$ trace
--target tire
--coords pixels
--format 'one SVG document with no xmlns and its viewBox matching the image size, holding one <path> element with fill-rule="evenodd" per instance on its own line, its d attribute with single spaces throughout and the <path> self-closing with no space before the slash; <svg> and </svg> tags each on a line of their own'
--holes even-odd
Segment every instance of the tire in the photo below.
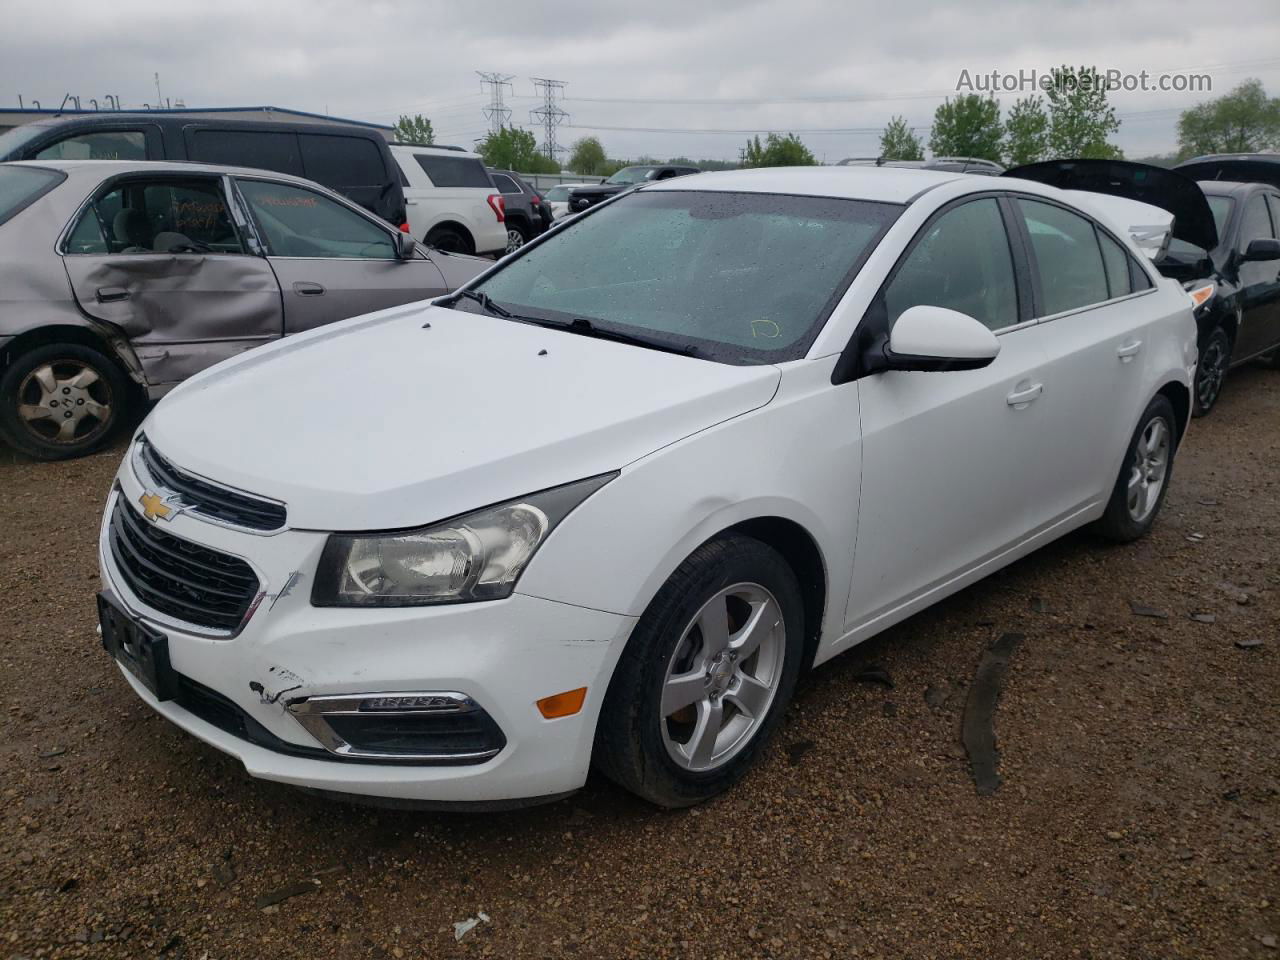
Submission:
<svg viewBox="0 0 1280 960">
<path fill-rule="evenodd" d="M 1154 523 L 1165 498 L 1172 478 L 1177 432 L 1176 416 L 1170 401 L 1161 394 L 1153 399 L 1144 412 L 1132 437 L 1104 515 L 1097 523 L 1096 530 L 1105 538 L 1118 543 L 1131 542 L 1145 535 Z M 1156 433 L 1163 433 L 1162 448 L 1152 449 Z M 1153 489 L 1152 473 L 1159 473 L 1159 486 Z M 1137 488 L 1131 497 L 1131 484 Z"/>
<path fill-rule="evenodd" d="M 474 248 L 469 238 L 458 229 L 446 226 L 441 226 L 430 230 L 424 240 L 427 245 L 445 253 L 474 254 Z"/>
<path fill-rule="evenodd" d="M 509 254 L 522 247 L 530 238 L 530 228 L 525 224 L 518 221 L 506 221 L 507 243 L 504 253 Z"/>
<path fill-rule="evenodd" d="M 102 352 L 79 344 L 54 344 L 36 348 L 17 357 L 0 377 L 0 432 L 15 448 L 36 459 L 47 461 L 62 460 L 86 455 L 104 445 L 127 416 L 130 396 L 128 380 L 117 364 Z"/>
<path fill-rule="evenodd" d="M 593 760 L 599 770 L 622 787 L 661 807 L 678 808 L 700 803 L 728 789 L 746 773 L 765 746 L 792 696 L 803 656 L 804 619 L 801 591 L 795 575 L 780 553 L 757 539 L 729 534 L 702 545 L 669 577 L 640 618 L 613 673 L 596 733 Z M 703 623 L 713 633 L 719 611 L 725 645 L 714 658 L 706 646 Z M 698 737 L 715 717 L 719 735 Z M 666 714 L 663 698 L 671 702 L 691 701 Z M 754 650 L 743 654 L 741 646 L 754 640 Z"/>
<path fill-rule="evenodd" d="M 1193 417 L 1203 417 L 1211 411 L 1219 398 L 1230 364 L 1231 346 L 1230 338 L 1221 326 L 1216 326 L 1200 349 L 1195 382 L 1193 392 Z"/>
</svg>

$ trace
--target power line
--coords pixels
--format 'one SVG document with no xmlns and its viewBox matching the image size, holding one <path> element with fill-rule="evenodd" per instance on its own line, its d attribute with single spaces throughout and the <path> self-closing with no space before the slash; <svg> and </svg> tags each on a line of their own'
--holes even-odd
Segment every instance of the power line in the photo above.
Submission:
<svg viewBox="0 0 1280 960">
<path fill-rule="evenodd" d="M 557 105 L 557 98 L 563 96 L 562 92 L 567 84 L 563 81 L 540 78 L 530 78 L 544 99 L 542 105 L 530 111 L 530 120 L 542 123 L 544 131 L 544 140 L 543 149 L 547 157 L 554 161 L 559 150 L 556 141 L 556 128 L 569 120 L 569 114 Z"/>
<path fill-rule="evenodd" d="M 489 104 L 481 110 L 489 123 L 489 132 L 495 136 L 507 125 L 511 116 L 511 109 L 504 104 L 504 92 L 510 89 L 513 75 L 506 75 L 493 72 L 477 72 L 481 79 L 482 88 L 488 87 L 490 95 Z"/>
</svg>

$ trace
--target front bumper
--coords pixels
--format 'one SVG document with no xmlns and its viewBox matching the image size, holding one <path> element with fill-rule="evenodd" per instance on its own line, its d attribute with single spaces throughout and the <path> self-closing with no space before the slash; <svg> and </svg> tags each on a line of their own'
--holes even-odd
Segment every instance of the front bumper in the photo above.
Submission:
<svg viewBox="0 0 1280 960">
<path fill-rule="evenodd" d="M 227 713 L 239 712 L 255 735 L 245 735 L 245 725 L 217 721 L 222 712 L 189 709 L 176 700 L 159 701 L 127 671 L 121 671 L 137 694 L 160 714 L 207 743 L 239 759 L 251 775 L 326 792 L 431 803 L 491 803 L 560 795 L 579 788 L 586 778 L 595 726 L 611 672 L 636 619 L 518 594 L 503 601 L 383 610 L 311 607 L 311 577 L 327 536 L 320 532 L 289 530 L 267 536 L 230 529 L 181 513 L 165 524 L 165 532 L 244 559 L 258 575 L 263 598 L 237 632 L 223 636 L 180 623 L 145 605 L 126 585 L 109 550 L 105 520 L 98 548 L 104 586 L 129 613 L 166 637 L 172 669 L 222 700 Z M 491 759 L 463 764 L 389 762 L 341 757 L 305 727 L 288 705 L 306 697 L 407 693 L 453 690 L 480 705 L 501 731 L 506 744 Z M 537 699 L 586 686 L 585 706 L 574 716 L 546 720 L 536 708 Z M 145 491 L 126 457 L 107 507 L 107 519 L 119 499 L 123 509 L 134 509 Z"/>
</svg>

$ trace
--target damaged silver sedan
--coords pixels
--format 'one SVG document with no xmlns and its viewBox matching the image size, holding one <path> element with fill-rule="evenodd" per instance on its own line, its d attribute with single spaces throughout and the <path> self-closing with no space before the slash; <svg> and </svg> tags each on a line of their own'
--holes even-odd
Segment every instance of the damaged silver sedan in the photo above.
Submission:
<svg viewBox="0 0 1280 960">
<path fill-rule="evenodd" d="M 40 162 L 0 164 L 0 435 L 29 456 L 49 460 L 85 455 L 104 443 L 124 418 L 132 398 L 155 399 L 202 369 L 258 345 L 348 317 L 446 294 L 480 273 L 490 261 L 432 250 L 334 193 L 305 180 L 264 171 L 197 164 L 101 161 Z"/>
</svg>

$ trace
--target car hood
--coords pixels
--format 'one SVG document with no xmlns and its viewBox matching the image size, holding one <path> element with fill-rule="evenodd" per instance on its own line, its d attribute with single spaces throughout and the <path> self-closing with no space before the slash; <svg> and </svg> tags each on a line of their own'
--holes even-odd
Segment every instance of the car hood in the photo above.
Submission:
<svg viewBox="0 0 1280 960">
<path fill-rule="evenodd" d="M 1218 242 L 1216 226 L 1207 200 L 1195 181 L 1180 173 L 1151 165 L 1115 160 L 1087 159 L 1062 159 L 1023 165 L 1006 170 L 1001 176 L 1035 181 L 1066 190 L 1083 191 L 1125 198 L 1160 208 L 1174 215 L 1172 236 L 1208 251 L 1214 249 Z"/>
<path fill-rule="evenodd" d="M 219 365 L 179 386 L 159 404 L 142 428 L 156 448 L 177 467 L 229 486 L 286 502 L 290 527 L 327 530 L 375 530 L 418 526 L 552 486 L 615 470 L 668 444 L 770 402 L 781 376 L 774 366 L 732 366 L 435 306 L 418 305 L 357 318 L 262 348 Z"/>
</svg>

